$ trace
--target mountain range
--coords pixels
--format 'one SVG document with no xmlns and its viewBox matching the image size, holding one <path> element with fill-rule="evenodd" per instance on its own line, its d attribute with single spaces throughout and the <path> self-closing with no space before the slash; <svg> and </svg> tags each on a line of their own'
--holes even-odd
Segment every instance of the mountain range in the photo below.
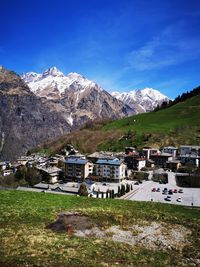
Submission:
<svg viewBox="0 0 200 267">
<path fill-rule="evenodd" d="M 91 114 L 87 115 L 92 119 L 96 119 L 95 117 L 106 117 L 117 118 L 129 115 L 152 111 L 156 107 L 165 101 L 169 101 L 169 98 L 161 93 L 157 90 L 151 88 L 147 88 L 140 90 L 134 90 L 126 93 L 114 92 L 109 94 L 93 81 L 87 79 L 81 75 L 74 72 L 65 76 L 62 72 L 55 67 L 52 67 L 41 74 L 30 72 L 26 73 L 21 76 L 32 92 L 41 97 L 45 97 L 49 100 L 57 100 L 69 110 L 73 110 L 69 115 L 69 121 L 74 123 L 77 125 L 75 117 L 77 116 L 73 108 L 83 109 L 82 102 L 87 102 L 89 99 L 89 94 L 97 95 L 101 95 L 103 98 L 98 100 L 94 108 L 98 110 L 94 117 L 94 109 Z M 115 105 L 111 113 L 111 110 L 105 114 L 101 113 L 103 111 L 101 102 L 106 99 L 110 103 L 108 103 L 112 108 L 114 102 L 117 103 L 121 110 L 121 103 L 124 108 L 122 111 L 117 109 Z M 71 105 L 70 105 L 62 100 L 69 97 Z M 119 102 L 115 102 L 117 98 Z M 81 124 L 79 120 L 77 124 Z M 114 97 L 114 99 L 110 97 Z"/>
<path fill-rule="evenodd" d="M 134 113 L 134 109 L 125 104 L 120 100 L 117 99 L 104 90 L 96 83 L 87 79 L 81 75 L 76 73 L 70 73 L 66 76 L 60 71 L 56 67 L 52 67 L 41 74 L 30 72 L 22 75 L 22 78 L 29 87 L 32 92 L 39 97 L 44 98 L 54 106 L 55 110 L 62 110 L 63 115 L 68 123 L 71 125 L 72 129 L 76 128 L 91 120 L 114 119 L 125 117 Z"/>
<path fill-rule="evenodd" d="M 135 94 L 135 98 L 133 91 L 128 95 L 117 93 L 110 94 L 94 82 L 89 80 L 81 75 L 76 73 L 70 73 L 66 76 L 55 67 L 49 68 L 41 74 L 30 72 L 23 74 L 21 77 L 15 73 L 0 66 L 0 159 L 14 159 L 19 155 L 24 154 L 27 150 L 36 146 L 41 143 L 58 137 L 63 134 L 79 128 L 88 121 L 93 121 L 105 119 L 116 119 L 125 117 L 152 109 L 157 104 L 156 99 L 162 100 L 162 95 L 157 91 L 150 89 L 138 90 Z M 167 98 L 163 96 L 163 102 Z"/>
<path fill-rule="evenodd" d="M 111 94 L 119 100 L 120 100 L 129 106 L 134 109 L 136 114 L 141 113 L 142 113 L 154 110 L 157 106 L 159 106 L 164 102 L 168 102 L 170 99 L 166 96 L 158 91 L 152 88 L 144 88 L 146 89 L 138 90 L 132 90 L 134 91 L 119 93 L 121 92 L 114 92 Z"/>
</svg>

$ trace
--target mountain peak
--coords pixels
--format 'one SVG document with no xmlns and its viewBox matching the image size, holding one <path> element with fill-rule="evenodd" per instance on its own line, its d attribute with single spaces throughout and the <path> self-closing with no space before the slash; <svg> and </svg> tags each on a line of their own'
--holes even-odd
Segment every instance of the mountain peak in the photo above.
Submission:
<svg viewBox="0 0 200 267">
<path fill-rule="evenodd" d="M 85 77 L 75 72 L 71 72 L 66 76 L 69 77 L 71 79 L 87 79 Z"/>
<path fill-rule="evenodd" d="M 54 66 L 44 71 L 42 76 L 44 77 L 51 76 L 58 77 L 56 76 L 64 77 L 64 75 L 61 71 L 57 69 L 58 68 Z"/>
</svg>

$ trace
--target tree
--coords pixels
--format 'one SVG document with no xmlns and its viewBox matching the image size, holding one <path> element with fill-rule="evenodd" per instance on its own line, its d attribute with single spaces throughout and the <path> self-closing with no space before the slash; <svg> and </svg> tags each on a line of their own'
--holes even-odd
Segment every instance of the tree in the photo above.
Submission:
<svg viewBox="0 0 200 267">
<path fill-rule="evenodd" d="M 22 167 L 19 168 L 19 170 L 18 168 L 15 174 L 15 177 L 16 181 L 25 180 L 26 178 L 26 174 L 27 170 L 25 166 Z"/>
<path fill-rule="evenodd" d="M 121 186 L 121 195 L 122 197 L 125 193 L 125 185 L 123 183 Z"/>
<path fill-rule="evenodd" d="M 121 190 L 119 185 L 118 188 L 118 197 L 121 197 Z"/>
<path fill-rule="evenodd" d="M 88 196 L 88 192 L 85 184 L 81 183 L 80 188 L 79 186 L 78 194 L 81 196 Z"/>
<path fill-rule="evenodd" d="M 126 193 L 130 192 L 130 185 L 128 184 L 126 184 Z"/>
<path fill-rule="evenodd" d="M 41 182 L 42 181 L 42 177 L 39 171 L 34 167 L 29 167 L 31 168 L 27 168 L 26 172 L 25 179 L 31 187 L 32 186 L 36 184 Z"/>
</svg>

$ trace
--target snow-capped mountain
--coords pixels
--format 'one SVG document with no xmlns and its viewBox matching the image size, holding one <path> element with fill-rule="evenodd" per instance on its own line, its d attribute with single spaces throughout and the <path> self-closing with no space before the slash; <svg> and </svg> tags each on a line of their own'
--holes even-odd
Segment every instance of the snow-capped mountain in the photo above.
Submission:
<svg viewBox="0 0 200 267">
<path fill-rule="evenodd" d="M 66 76 L 60 71 L 55 67 L 51 67 L 53 68 L 48 69 L 42 74 L 38 74 L 34 72 L 29 72 L 25 74 L 22 75 L 22 79 L 27 83 L 31 90 L 33 92 L 37 95 L 41 97 L 46 97 L 47 99 L 51 99 L 60 98 L 64 97 L 66 91 L 69 89 L 76 93 L 84 92 L 84 90 L 88 87 L 93 87 L 97 85 L 94 82 L 87 79 L 81 75 L 74 72 L 75 73 L 70 73 Z"/>
<path fill-rule="evenodd" d="M 21 76 L 32 92 L 41 98 L 51 102 L 53 108 L 60 111 L 65 118 L 73 127 L 77 127 L 90 120 L 109 118 L 115 119 L 123 117 L 134 113 L 134 110 L 117 99 L 104 90 L 94 82 L 87 79 L 83 76 L 74 72 L 65 76 L 64 74 L 55 67 L 53 67 L 40 74 L 33 72 L 29 72 Z"/>
<path fill-rule="evenodd" d="M 135 109 L 136 113 L 141 113 L 153 110 L 157 105 L 161 105 L 164 101 L 169 101 L 170 99 L 166 96 L 157 90 L 150 88 L 144 88 L 146 89 L 138 90 L 132 90 L 134 91 L 119 93 L 121 92 L 113 92 L 112 95 L 126 104 Z"/>
</svg>

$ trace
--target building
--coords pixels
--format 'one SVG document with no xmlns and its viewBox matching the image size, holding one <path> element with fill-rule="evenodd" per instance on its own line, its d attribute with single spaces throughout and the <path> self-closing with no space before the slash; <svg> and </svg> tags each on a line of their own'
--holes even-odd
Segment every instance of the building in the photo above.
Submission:
<svg viewBox="0 0 200 267">
<path fill-rule="evenodd" d="M 18 157 L 17 162 L 19 164 L 25 166 L 30 159 L 29 157 L 23 156 L 19 158 Z"/>
<path fill-rule="evenodd" d="M 126 155 L 125 161 L 127 165 L 127 168 L 133 170 L 140 170 L 144 167 L 146 166 L 146 159 L 141 157 L 128 155 L 127 157 Z"/>
<path fill-rule="evenodd" d="M 160 150 L 156 148 L 143 148 L 142 151 L 143 156 L 147 159 L 150 159 L 151 157 L 151 155 L 156 154 L 160 154 Z"/>
<path fill-rule="evenodd" d="M 44 180 L 48 181 L 50 183 L 54 183 L 58 182 L 59 178 L 59 176 L 62 170 L 60 168 L 54 167 L 38 167 L 37 169 L 39 170 L 42 175 Z"/>
<path fill-rule="evenodd" d="M 180 156 L 191 155 L 196 156 L 200 156 L 200 146 L 194 146 L 186 145 L 182 145 L 182 147 L 181 145 L 179 149 L 180 153 Z"/>
<path fill-rule="evenodd" d="M 68 159 L 64 161 L 65 163 L 65 175 L 67 180 L 82 181 L 90 175 L 88 174 L 92 174 L 93 170 L 93 163 L 89 162 L 88 160 L 83 158 L 69 157 Z"/>
<path fill-rule="evenodd" d="M 98 152 L 95 152 L 89 155 L 88 155 L 87 159 L 94 163 L 98 162 L 97 161 L 97 160 L 102 159 L 113 159 L 114 157 L 113 152 L 107 152 L 102 151 Z"/>
<path fill-rule="evenodd" d="M 163 153 L 161 154 L 152 154 L 150 157 L 150 159 L 154 161 L 155 165 L 158 166 L 165 168 L 166 166 L 166 162 L 169 161 L 173 160 L 173 158 L 171 154 L 167 153 Z"/>
<path fill-rule="evenodd" d="M 170 146 L 166 147 L 163 147 L 162 152 L 163 153 L 168 153 L 172 155 L 173 157 L 174 158 L 175 158 L 177 154 L 178 148 Z"/>
<path fill-rule="evenodd" d="M 94 174 L 104 181 L 119 182 L 121 182 L 126 176 L 125 172 L 126 170 L 126 166 L 123 162 L 123 161 L 117 158 L 113 159 L 98 159 L 94 165 Z"/>
<path fill-rule="evenodd" d="M 189 155 L 180 155 L 178 158 L 182 164 L 188 164 L 188 163 L 193 165 L 197 167 L 199 167 L 200 156 L 196 156 L 196 155 L 191 154 Z"/>
<path fill-rule="evenodd" d="M 11 165 L 10 161 L 3 161 L 5 162 L 0 162 L 0 171 L 2 171 L 6 169 L 8 169 L 12 166 Z"/>
<path fill-rule="evenodd" d="M 126 147 L 125 150 L 125 154 L 128 155 L 132 155 L 137 154 L 136 148 L 134 147 Z"/>
<path fill-rule="evenodd" d="M 181 163 L 180 160 L 170 160 L 172 161 L 167 161 L 166 164 L 166 168 L 171 170 L 175 172 L 176 171 L 181 167 Z"/>
<path fill-rule="evenodd" d="M 6 169 L 2 171 L 2 174 L 3 176 L 7 176 L 13 173 L 13 170 L 9 169 Z"/>
</svg>

